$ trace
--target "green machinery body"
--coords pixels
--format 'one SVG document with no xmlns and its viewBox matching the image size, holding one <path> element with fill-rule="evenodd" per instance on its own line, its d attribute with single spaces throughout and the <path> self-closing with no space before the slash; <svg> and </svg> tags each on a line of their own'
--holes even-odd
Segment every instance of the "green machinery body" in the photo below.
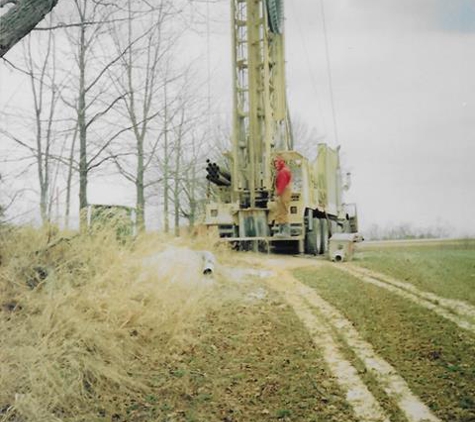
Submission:
<svg viewBox="0 0 475 422">
<path fill-rule="evenodd" d="M 327 238 L 335 231 L 357 231 L 356 214 L 348 210 L 342 202 L 343 188 L 338 149 L 331 149 L 325 144 L 318 144 L 318 158 L 312 163 L 293 149 L 293 140 L 286 95 L 283 17 L 283 0 L 231 0 L 233 52 L 233 103 L 232 150 L 226 154 L 222 162 L 211 169 L 214 173 L 207 178 L 216 185 L 206 207 L 205 224 L 216 228 L 220 236 L 228 240 L 245 243 L 253 239 L 260 239 L 268 242 L 273 240 L 272 215 L 275 177 L 273 163 L 276 156 L 281 156 L 286 160 L 293 174 L 293 191 L 290 212 L 292 235 L 286 242 L 298 242 L 299 252 L 324 253 Z M 277 245 L 282 245 L 282 238 Z"/>
</svg>

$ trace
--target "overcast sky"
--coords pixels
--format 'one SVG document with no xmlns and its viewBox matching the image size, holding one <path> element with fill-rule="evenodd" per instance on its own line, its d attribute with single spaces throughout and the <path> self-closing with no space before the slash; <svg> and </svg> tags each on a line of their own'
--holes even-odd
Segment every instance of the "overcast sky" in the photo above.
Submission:
<svg viewBox="0 0 475 422">
<path fill-rule="evenodd" d="M 468 234 L 475 235 L 475 223 L 472 216 L 475 212 L 474 176 L 475 140 L 475 0 L 324 0 L 328 43 L 329 63 L 326 55 L 321 0 L 287 0 L 285 4 L 286 14 L 286 42 L 288 91 L 291 113 L 319 131 L 330 145 L 341 144 L 344 164 L 353 173 L 353 185 L 347 199 L 357 203 L 363 230 L 374 223 L 383 226 L 391 224 L 410 223 L 416 227 L 450 225 L 457 235 Z M 212 78 L 210 89 L 215 107 L 225 114 L 230 112 L 231 102 L 229 7 L 228 1 L 210 5 L 210 37 L 209 50 L 205 31 L 189 38 L 202 73 L 206 73 L 209 53 L 209 67 Z M 0 74 L 0 110 L 11 107 L 15 100 L 11 96 L 22 82 L 13 78 L 3 70 Z M 331 109 L 329 73 L 332 79 L 337 135 L 336 139 Z M 104 188 L 99 182 L 90 189 L 90 202 L 103 194 Z M 121 194 L 132 198 L 133 191 Z"/>
</svg>

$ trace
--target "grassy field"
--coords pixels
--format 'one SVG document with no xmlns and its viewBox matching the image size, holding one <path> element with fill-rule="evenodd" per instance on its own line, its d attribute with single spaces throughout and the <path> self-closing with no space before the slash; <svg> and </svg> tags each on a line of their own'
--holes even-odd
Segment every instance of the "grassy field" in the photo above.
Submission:
<svg viewBox="0 0 475 422">
<path fill-rule="evenodd" d="M 83 236 L 24 228 L 0 231 L 0 422 L 144 422 L 219 421 L 224 422 L 279 421 L 350 422 L 365 419 L 360 416 L 373 410 L 357 404 L 362 384 L 381 406 L 382 416 L 368 420 L 407 421 L 396 396 L 388 394 L 354 345 L 336 346 L 347 341 L 345 324 L 326 321 L 325 306 L 319 308 L 320 297 L 341 312 L 354 330 L 405 379 L 411 390 L 443 421 L 464 422 L 475 421 L 475 336 L 429 309 L 342 271 L 337 265 L 285 256 L 238 255 L 225 249 L 215 250 L 220 264 L 214 278 L 203 278 L 197 251 L 204 249 L 207 242 L 146 237 L 127 244 L 118 241 L 112 231 Z M 472 293 L 473 242 L 444 248 L 403 246 L 361 252 L 354 263 L 392 276 L 444 297 L 468 299 Z M 312 267 L 302 268 L 308 262 L 313 262 Z"/>
<path fill-rule="evenodd" d="M 340 310 L 367 342 L 371 344 L 377 353 L 391 363 L 408 383 L 410 387 L 434 412 L 442 421 L 475 421 L 475 336 L 428 310 L 389 291 L 363 282 L 358 278 L 343 272 L 336 266 L 327 266 L 317 271 L 312 267 L 295 271 L 297 278 L 313 288 L 326 300 Z M 475 280 L 475 250 L 473 242 L 462 242 L 457 244 L 441 245 L 396 246 L 361 252 L 355 261 L 358 265 L 378 271 L 414 285 L 423 290 L 433 292 L 443 297 L 466 300 L 473 304 Z M 346 353 L 358 368 L 361 364 L 348 347 Z M 384 393 L 375 387 L 374 394 L 384 400 Z M 401 417 L 396 412 L 391 412 L 393 421 Z M 372 386 L 370 374 L 366 374 L 368 384 Z"/>
<path fill-rule="evenodd" d="M 409 242 L 367 244 L 356 257 L 356 262 L 361 266 L 387 274 L 408 282 L 426 291 L 432 292 L 447 298 L 466 300 L 475 306 L 475 240 L 462 240 L 458 241 L 432 241 L 427 243 Z"/>
</svg>

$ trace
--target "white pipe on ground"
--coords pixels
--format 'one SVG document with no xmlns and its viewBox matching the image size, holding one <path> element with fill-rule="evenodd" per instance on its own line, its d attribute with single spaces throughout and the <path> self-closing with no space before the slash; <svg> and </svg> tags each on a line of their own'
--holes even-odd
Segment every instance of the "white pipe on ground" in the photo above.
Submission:
<svg viewBox="0 0 475 422">
<path fill-rule="evenodd" d="M 203 274 L 206 275 L 211 275 L 214 271 L 216 263 L 216 260 L 215 255 L 208 251 L 202 251 L 201 253 L 203 261 Z"/>
</svg>

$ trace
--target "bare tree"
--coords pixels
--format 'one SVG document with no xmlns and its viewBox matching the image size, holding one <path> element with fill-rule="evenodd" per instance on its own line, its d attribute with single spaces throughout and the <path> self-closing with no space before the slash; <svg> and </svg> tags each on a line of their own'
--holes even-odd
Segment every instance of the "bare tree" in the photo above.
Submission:
<svg viewBox="0 0 475 422">
<path fill-rule="evenodd" d="M 7 222 L 14 219 L 14 217 L 17 217 L 17 213 L 13 218 L 8 215 L 8 211 L 12 208 L 13 209 L 16 204 L 22 197 L 25 192 L 25 189 L 18 189 L 18 187 L 11 188 L 15 180 L 22 176 L 25 173 L 22 171 L 21 173 L 13 174 L 14 173 L 3 172 L 0 176 L 0 222 Z"/>
<path fill-rule="evenodd" d="M 190 229 L 194 226 L 200 203 L 200 199 L 205 197 L 206 180 L 204 174 L 206 155 L 209 154 L 211 141 L 208 131 L 207 118 L 202 112 L 205 99 L 198 95 L 199 84 L 194 85 L 195 78 L 190 77 L 191 73 L 186 73 L 177 96 L 175 107 L 178 112 L 174 113 L 171 123 L 170 139 L 172 147 L 170 151 L 171 159 L 168 160 L 171 166 L 170 177 L 170 188 L 172 193 L 174 220 L 174 233 L 177 237 L 180 232 L 180 222 L 183 217 L 187 219 Z"/>
<path fill-rule="evenodd" d="M 164 208 L 163 212 L 164 216 L 164 229 L 165 233 L 169 233 L 169 200 L 170 202 L 169 193 L 170 166 L 169 161 L 170 161 L 169 132 L 169 110 L 167 90 L 167 86 L 165 84 L 164 89 L 164 114 L 163 118 L 164 124 L 164 141 L 162 166 L 163 170 L 163 194 Z"/>
<path fill-rule="evenodd" d="M 74 160 L 75 148 L 77 139 L 78 129 L 77 124 L 74 130 L 68 158 L 67 161 L 66 195 L 65 218 L 65 226 L 68 230 L 70 222 L 71 199 L 72 187 L 73 175 L 75 171 Z"/>
<path fill-rule="evenodd" d="M 63 97 L 63 101 L 74 109 L 76 116 L 77 134 L 79 142 L 79 158 L 71 168 L 75 168 L 79 174 L 79 199 L 80 227 L 83 231 L 87 224 L 87 217 L 86 210 L 88 205 L 87 190 L 90 172 L 113 158 L 106 154 L 108 147 L 123 133 L 130 130 L 130 126 L 119 127 L 112 133 L 108 130 L 93 127 L 113 111 L 117 104 L 125 98 L 123 94 L 110 98 L 111 85 L 106 76 L 112 67 L 116 66 L 122 55 L 127 53 L 127 48 L 119 54 L 110 56 L 106 46 L 101 52 L 100 47 L 110 42 L 108 23 L 112 20 L 113 15 L 121 12 L 120 2 L 112 3 L 99 0 L 92 2 L 85 0 L 73 0 L 78 21 L 75 25 L 67 26 L 67 32 L 70 42 L 74 45 L 76 50 L 74 59 L 77 65 L 78 74 L 76 86 L 71 79 L 76 92 L 74 101 L 69 100 Z M 89 139 L 89 134 L 94 130 L 95 140 Z M 99 55 L 104 60 L 98 60 Z"/>
<path fill-rule="evenodd" d="M 175 99 L 171 98 L 169 84 L 165 84 L 163 88 L 164 107 L 163 114 L 163 136 L 164 140 L 161 159 L 157 162 L 162 169 L 163 193 L 163 204 L 164 232 L 167 233 L 170 231 L 170 206 L 172 199 L 173 189 L 172 191 L 173 179 L 177 177 L 177 168 L 180 163 L 180 157 L 176 155 L 181 154 L 181 139 L 183 128 L 182 128 L 185 111 L 185 104 L 181 101 L 175 101 L 181 97 L 177 94 Z M 178 115 L 181 121 L 178 125 L 175 120 Z M 175 173 L 173 170 L 173 162 L 175 166 Z M 172 158 L 175 152 L 175 160 Z"/>
<path fill-rule="evenodd" d="M 162 113 L 166 113 L 166 101 L 162 101 L 159 91 L 165 89 L 169 82 L 166 75 L 161 70 L 166 64 L 171 49 L 175 42 L 174 35 L 165 35 L 165 28 L 168 20 L 176 14 L 171 2 L 164 0 L 156 3 L 152 11 L 145 17 L 136 14 L 140 10 L 140 4 L 134 3 L 135 11 L 132 11 L 132 1 L 128 0 L 127 5 L 128 20 L 125 27 L 117 25 L 114 32 L 115 44 L 118 52 L 124 49 L 122 33 L 126 34 L 125 43 L 128 47 L 127 54 L 122 55 L 120 61 L 122 70 L 118 76 L 111 75 L 119 92 L 124 93 L 125 114 L 132 128 L 133 139 L 129 156 L 123 159 L 119 155 L 115 161 L 120 172 L 124 177 L 135 185 L 136 197 L 137 223 L 140 231 L 145 231 L 145 192 L 147 188 L 158 182 L 153 178 L 147 178 L 147 173 L 162 137 L 167 138 L 166 128 L 157 127 L 154 122 Z M 135 168 L 131 169 L 130 156 L 136 160 Z M 133 37 L 139 25 L 141 36 Z M 168 119 L 164 118 L 164 127 Z"/>
<path fill-rule="evenodd" d="M 54 171 L 51 167 L 58 166 L 58 162 L 54 162 L 52 158 L 52 150 L 54 142 L 54 135 L 53 128 L 56 108 L 58 101 L 61 87 L 56 84 L 56 60 L 54 34 L 50 31 L 47 36 L 46 50 L 39 64 L 36 64 L 32 50 L 32 45 L 31 40 L 28 40 L 25 50 L 27 72 L 29 76 L 33 99 L 35 130 L 35 146 L 36 163 L 40 192 L 40 213 L 43 225 L 49 222 L 51 218 L 52 194 L 53 188 L 52 183 L 52 179 Z"/>
<path fill-rule="evenodd" d="M 174 185 L 173 189 L 174 193 L 173 197 L 174 207 L 174 232 L 175 236 L 179 236 L 180 204 L 181 178 L 183 146 L 183 139 L 185 135 L 185 121 L 186 109 L 184 104 L 183 104 L 180 111 L 179 121 L 176 128 L 175 139 L 175 147 L 174 145 L 175 152 L 174 175 L 173 173 L 174 181 Z"/>
<path fill-rule="evenodd" d="M 143 229 L 147 187 L 164 182 L 167 221 L 173 212 L 178 226 L 178 208 L 182 214 L 184 172 L 188 172 L 187 145 L 188 139 L 180 120 L 180 116 L 187 120 L 187 112 L 181 113 L 177 101 L 180 73 L 177 69 L 167 70 L 176 31 L 183 30 L 181 15 L 189 13 L 199 1 L 179 0 L 161 0 L 154 2 L 143 0 L 120 0 L 113 2 L 106 0 L 70 0 L 71 9 L 70 22 L 49 25 L 41 29 L 49 30 L 47 43 L 43 43 L 48 53 L 40 64 L 35 53 L 26 69 L 32 87 L 36 137 L 25 143 L 22 136 L 9 136 L 27 148 L 29 159 L 33 158 L 39 164 L 35 167 L 40 187 L 40 208 L 43 222 L 50 218 L 53 192 L 60 193 L 53 185 L 58 173 L 58 162 L 68 167 L 64 182 L 66 186 L 66 221 L 69 225 L 71 196 L 76 176 L 79 184 L 80 227 L 86 227 L 85 209 L 88 205 L 88 184 L 94 171 L 110 161 L 118 162 L 124 172 L 132 176 L 136 191 L 139 226 Z M 52 30 L 62 28 L 74 51 L 69 60 L 62 56 L 59 72 L 64 71 L 66 89 L 62 92 L 47 73 L 42 73 L 43 67 L 52 69 L 54 54 Z M 58 0 L 0 0 L 1 20 L 14 13 L 26 12 L 20 5 L 49 4 L 52 10 Z M 53 131 L 54 111 L 62 112 L 62 127 Z M 129 30 L 123 31 L 120 44 L 111 30 L 112 25 Z M 57 108 L 59 97 L 71 110 Z M 150 171 L 158 159 L 161 169 Z M 163 32 L 167 18 L 171 23 Z M 181 156 L 172 155 L 177 151 L 182 151 Z M 180 145 L 173 145 L 178 138 Z M 64 50 L 57 49 L 58 56 Z M 65 46 L 58 41 L 59 47 Z"/>
<path fill-rule="evenodd" d="M 52 157 L 62 155 L 54 151 L 55 143 L 55 115 L 58 101 L 62 86 L 57 83 L 55 43 L 54 33 L 50 32 L 46 36 L 46 41 L 41 37 L 35 40 L 29 39 L 24 41 L 23 45 L 24 59 L 24 68 L 22 72 L 27 75 L 31 87 L 32 109 L 32 121 L 30 120 L 28 111 L 21 111 L 21 119 L 17 134 L 12 134 L 3 130 L 2 133 L 29 154 L 21 158 L 26 161 L 25 170 L 35 166 L 39 190 L 39 204 L 41 220 L 43 225 L 50 222 L 54 188 L 60 163 Z"/>
<path fill-rule="evenodd" d="M 302 119 L 297 116 L 293 116 L 292 121 L 292 128 L 294 143 L 294 149 L 298 151 L 304 155 L 312 159 L 316 158 L 317 150 L 316 146 L 318 142 L 323 142 L 325 135 L 319 133 L 317 129 L 306 124 Z"/>
<path fill-rule="evenodd" d="M 122 174 L 136 185 L 138 218 L 139 228 L 144 229 L 145 188 L 154 182 L 145 180 L 145 174 L 159 142 L 160 134 L 156 136 L 150 135 L 151 121 L 160 114 L 160 109 L 156 104 L 157 91 L 169 81 L 159 79 L 159 66 L 172 44 L 172 38 L 164 40 L 162 28 L 166 19 L 179 13 L 176 1 L 162 0 L 153 4 L 145 0 L 137 2 L 123 0 L 113 3 L 97 0 L 92 4 L 87 0 L 73 0 L 75 5 L 79 21 L 74 27 L 79 29 L 74 41 L 77 48 L 76 60 L 79 71 L 77 91 L 77 99 L 74 104 L 77 115 L 79 150 L 79 192 L 80 226 L 85 228 L 86 222 L 87 192 L 88 178 L 90 171 L 97 168 L 107 161 L 115 161 Z M 119 158 L 132 155 L 131 151 L 117 150 L 114 146 L 114 142 L 123 142 L 124 136 L 132 132 L 135 139 L 135 156 L 137 160 L 136 171 L 130 172 Z M 92 130 L 92 126 L 105 119 L 110 113 L 116 113 L 116 118 L 106 131 L 94 130 L 96 140 L 92 141 L 88 135 Z M 125 39 L 110 27 L 121 22 L 126 24 Z M 144 16 L 149 17 L 147 24 L 143 30 Z M 123 117 L 127 117 L 125 125 Z M 93 72 L 96 76 L 90 77 Z M 116 46 L 116 50 L 110 48 Z"/>
<path fill-rule="evenodd" d="M 0 57 L 3 57 L 9 50 L 32 30 L 56 5 L 59 0 L 0 0 L 0 9 L 4 7 L 10 7 L 10 9 L 0 16 Z"/>
<path fill-rule="evenodd" d="M 206 186 L 207 184 L 204 173 L 206 149 L 202 146 L 206 144 L 207 132 L 200 133 L 191 131 L 189 135 L 189 143 L 187 146 L 188 154 L 183 157 L 181 176 L 181 191 L 179 208 L 180 216 L 188 220 L 189 229 L 192 230 L 194 226 L 206 196 Z"/>
</svg>

